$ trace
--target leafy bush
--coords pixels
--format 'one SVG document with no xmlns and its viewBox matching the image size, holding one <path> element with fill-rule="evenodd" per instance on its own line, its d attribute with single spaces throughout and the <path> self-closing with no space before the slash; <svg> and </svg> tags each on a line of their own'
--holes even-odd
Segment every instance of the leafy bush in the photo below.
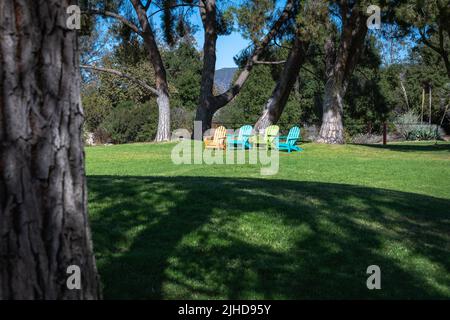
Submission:
<svg viewBox="0 0 450 320">
<path fill-rule="evenodd" d="M 96 128 L 93 133 L 94 135 L 94 143 L 97 144 L 107 144 L 112 142 L 111 136 L 106 130 L 101 127 Z"/>
<path fill-rule="evenodd" d="M 413 130 L 410 134 L 410 136 L 408 140 L 435 140 L 440 139 L 441 135 L 441 131 L 436 125 L 424 124 L 419 124 L 415 126 Z"/>
<path fill-rule="evenodd" d="M 104 121 L 113 108 L 111 101 L 106 97 L 100 93 L 98 89 L 94 85 L 90 85 L 85 87 L 82 96 L 82 103 L 84 110 L 85 120 L 85 124 L 86 130 L 93 132 L 98 128 L 100 124 Z"/>
<path fill-rule="evenodd" d="M 195 116 L 194 111 L 190 111 L 183 108 L 178 108 L 176 107 L 171 109 L 171 124 L 172 130 L 179 129 L 184 129 L 191 130 L 193 125 L 194 117 Z"/>
<path fill-rule="evenodd" d="M 151 141 L 156 134 L 157 126 L 157 117 L 158 111 L 156 105 L 152 103 L 148 104 L 140 104 L 136 105 L 132 102 L 128 101 L 120 104 L 106 117 L 101 126 L 101 129 L 108 133 L 111 137 L 113 143 L 121 143 L 138 142 Z"/>
<path fill-rule="evenodd" d="M 394 123 L 397 130 L 405 140 L 431 140 L 440 139 L 442 134 L 442 130 L 435 125 L 419 123 L 419 116 L 412 111 L 409 111 L 405 113 L 398 116 L 397 117 Z"/>
</svg>

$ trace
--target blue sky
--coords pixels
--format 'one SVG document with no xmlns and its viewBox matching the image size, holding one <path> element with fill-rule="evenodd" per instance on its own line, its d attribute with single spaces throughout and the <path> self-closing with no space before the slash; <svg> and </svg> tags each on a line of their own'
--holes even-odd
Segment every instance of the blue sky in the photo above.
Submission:
<svg viewBox="0 0 450 320">
<path fill-rule="evenodd" d="M 216 69 L 219 69 L 233 67 L 238 67 L 234 62 L 233 57 L 249 46 L 250 42 L 251 41 L 243 39 L 241 35 L 237 32 L 233 32 L 230 36 L 222 36 L 218 38 L 217 45 L 217 54 Z M 203 33 L 203 29 L 200 27 L 198 32 L 194 35 L 197 41 L 198 49 L 201 50 L 203 45 L 204 40 Z M 198 10 L 194 10 L 194 14 L 192 16 L 192 22 L 196 25 L 201 26 L 201 20 L 199 15 Z M 221 3 L 224 6 L 230 5 L 232 4 L 237 5 L 247 0 L 227 0 L 228 2 Z M 280 9 L 280 8 L 284 7 L 286 0 L 277 0 L 276 3 L 276 8 Z"/>
<path fill-rule="evenodd" d="M 233 58 L 235 56 L 249 45 L 249 41 L 243 39 L 241 35 L 237 32 L 234 32 L 228 36 L 219 36 L 217 43 L 217 48 L 216 52 L 217 54 L 216 69 L 219 69 L 232 67 L 236 67 Z M 198 49 L 201 50 L 203 45 L 204 41 L 203 29 L 200 27 L 198 31 L 195 34 Z M 192 22 L 196 25 L 201 26 L 201 25 L 201 21 L 197 9 L 192 16 Z"/>
<path fill-rule="evenodd" d="M 232 67 L 236 67 L 236 64 L 234 62 L 233 57 L 248 46 L 249 42 L 242 38 L 239 33 L 235 32 L 228 36 L 222 36 L 218 38 L 217 45 L 217 56 L 216 69 L 219 69 Z M 198 32 L 195 36 L 200 50 L 203 43 L 203 32 Z"/>
<path fill-rule="evenodd" d="M 219 36 L 217 43 L 217 54 L 216 69 L 219 69 L 233 67 L 237 67 L 234 62 L 233 57 L 240 53 L 244 49 L 251 43 L 247 40 L 243 39 L 241 35 L 237 32 L 233 32 L 233 33 L 227 36 Z M 201 51 L 203 46 L 204 41 L 204 37 L 203 30 L 198 12 L 196 12 L 192 17 L 194 25 L 200 26 L 194 36 L 196 40 L 198 50 Z M 107 30 L 112 26 L 108 23 L 106 23 L 102 18 L 99 23 L 99 27 L 103 35 L 106 35 Z M 157 30 L 160 24 L 160 20 L 157 17 L 153 20 Z M 109 47 L 107 48 L 111 49 L 110 45 L 114 45 L 114 41 L 113 43 L 108 43 Z"/>
</svg>

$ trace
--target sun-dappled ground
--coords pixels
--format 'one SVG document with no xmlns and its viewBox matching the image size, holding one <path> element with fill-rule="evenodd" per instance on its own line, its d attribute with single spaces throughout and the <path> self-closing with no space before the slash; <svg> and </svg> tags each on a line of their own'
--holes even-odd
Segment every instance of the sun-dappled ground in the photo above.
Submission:
<svg viewBox="0 0 450 320">
<path fill-rule="evenodd" d="M 343 298 L 450 298 L 450 144 L 418 143 L 364 146 L 351 145 L 339 146 L 304 144 L 305 152 L 280 155 L 280 172 L 273 176 L 260 176 L 260 165 L 174 165 L 169 156 L 174 144 L 136 144 L 86 148 L 90 214 L 95 251 L 106 298 L 177 299 L 218 298 L 252 299 Z M 381 267 L 382 290 L 367 290 L 367 266 L 375 264 Z"/>
</svg>

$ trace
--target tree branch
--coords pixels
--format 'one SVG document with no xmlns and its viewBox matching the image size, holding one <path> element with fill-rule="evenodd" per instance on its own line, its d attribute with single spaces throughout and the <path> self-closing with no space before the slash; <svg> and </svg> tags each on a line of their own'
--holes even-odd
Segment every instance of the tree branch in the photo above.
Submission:
<svg viewBox="0 0 450 320">
<path fill-rule="evenodd" d="M 430 48 L 435 51 L 439 54 L 442 55 L 443 53 L 441 50 L 441 49 L 434 45 L 427 39 L 422 30 L 419 30 L 419 33 L 421 37 L 422 42 Z"/>
<path fill-rule="evenodd" d="M 439 28 L 439 47 L 438 47 L 431 43 L 431 41 L 427 39 L 425 35 L 422 30 L 418 30 L 421 37 L 421 41 L 427 46 L 440 55 L 445 65 L 448 77 L 450 77 L 450 60 L 448 55 L 448 51 L 445 50 L 444 40 L 444 36 L 442 26 L 440 23 Z"/>
<path fill-rule="evenodd" d="M 291 47 L 286 46 L 279 44 L 276 40 L 275 38 L 273 42 L 274 44 L 274 45 L 280 48 L 282 48 L 290 50 L 293 48 Z"/>
<path fill-rule="evenodd" d="M 113 18 L 117 20 L 126 26 L 127 26 L 133 31 L 138 34 L 138 35 L 143 36 L 143 34 L 141 30 L 133 23 L 124 17 L 116 13 L 109 11 L 103 11 L 94 9 L 90 9 L 90 10 L 83 12 L 89 14 L 101 15 L 101 16 Z"/>
<path fill-rule="evenodd" d="M 306 71 L 312 75 L 318 82 L 322 82 L 325 80 L 323 79 L 311 70 L 304 65 L 302 65 L 301 68 L 302 69 Z"/>
<path fill-rule="evenodd" d="M 247 80 L 253 67 L 258 59 L 260 55 L 265 49 L 269 43 L 273 40 L 284 23 L 289 19 L 291 15 L 294 10 L 296 0 L 288 0 L 282 13 L 276 22 L 275 22 L 270 30 L 263 39 L 260 44 L 256 46 L 252 54 L 247 61 L 246 65 L 237 78 L 233 84 L 230 89 L 220 95 L 213 97 L 217 102 L 216 108 L 220 108 L 225 105 L 235 97 L 240 91 Z"/>
<path fill-rule="evenodd" d="M 145 11 L 147 11 L 150 7 L 152 3 L 152 0 L 148 0 L 145 6 L 144 7 Z"/>
<path fill-rule="evenodd" d="M 276 65 L 285 64 L 286 62 L 286 60 L 276 61 L 261 61 L 257 60 L 256 62 L 255 60 L 255 64 L 264 65 Z"/>
<path fill-rule="evenodd" d="M 87 65 L 82 65 L 79 67 L 83 69 L 97 71 L 111 74 L 116 75 L 120 77 L 125 78 L 139 85 L 145 89 L 151 92 L 156 96 L 160 96 L 157 90 L 148 84 L 144 81 L 140 80 L 133 76 L 114 69 L 100 67 Z"/>
</svg>

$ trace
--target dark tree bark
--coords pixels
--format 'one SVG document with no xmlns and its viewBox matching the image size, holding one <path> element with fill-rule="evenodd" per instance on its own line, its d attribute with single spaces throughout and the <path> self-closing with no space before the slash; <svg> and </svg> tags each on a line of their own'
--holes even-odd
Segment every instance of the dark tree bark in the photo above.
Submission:
<svg viewBox="0 0 450 320">
<path fill-rule="evenodd" d="M 300 35 L 298 35 L 295 40 L 284 67 L 276 86 L 264 109 L 262 116 L 258 120 L 255 125 L 255 129 L 258 131 L 264 130 L 271 125 L 277 123 L 282 113 L 299 74 L 300 70 L 306 59 L 306 52 L 309 44 L 300 39 Z"/>
<path fill-rule="evenodd" d="M 343 100 L 345 96 L 349 80 L 355 68 L 364 48 L 365 38 L 368 30 L 366 23 L 367 18 L 363 10 L 356 5 L 352 9 L 345 5 L 341 7 L 342 28 L 338 48 L 335 47 L 334 40 L 331 38 L 327 40 L 325 45 L 326 65 L 326 80 L 324 96 L 322 125 L 320 131 L 318 141 L 319 143 L 340 144 L 344 144 L 343 111 Z"/>
<path fill-rule="evenodd" d="M 93 252 L 87 210 L 87 199 L 82 132 L 84 118 L 80 100 L 80 80 L 76 32 L 66 29 L 66 8 L 77 1 L 61 0 L 1 0 L 0 5 L 0 299 L 100 299 L 99 282 Z M 67 267 L 77 265 L 81 270 L 81 290 L 69 290 L 66 284 L 68 276 Z"/>
<path fill-rule="evenodd" d="M 205 38 L 203 50 L 203 65 L 201 89 L 199 103 L 196 114 L 196 121 L 201 121 L 203 132 L 211 128 L 211 123 L 215 112 L 226 105 L 238 95 L 248 78 L 255 64 L 257 63 L 260 56 L 279 31 L 283 25 L 291 16 L 299 0 L 288 0 L 281 15 L 261 42 L 257 45 L 248 59 L 246 64 L 229 90 L 219 95 L 215 96 L 213 92 L 216 60 L 216 44 L 217 40 L 216 19 L 216 0 L 200 0 L 200 11 L 204 28 L 204 34 Z"/>
<path fill-rule="evenodd" d="M 216 0 L 200 0 L 200 13 L 204 29 L 203 61 L 203 65 L 199 101 L 199 105 L 196 114 L 196 121 L 202 121 L 202 133 L 211 128 L 211 124 L 214 113 L 217 111 L 213 93 L 216 62 L 216 46 L 217 40 L 216 19 L 217 15 Z"/>
<path fill-rule="evenodd" d="M 142 35 L 145 47 L 149 55 L 149 59 L 153 67 L 155 74 L 157 93 L 158 91 L 157 103 L 159 111 L 159 116 L 158 127 L 155 141 L 159 142 L 170 140 L 170 104 L 169 91 L 166 72 L 156 41 L 154 34 L 147 16 L 147 11 L 140 0 L 131 0 L 133 6 L 136 12 L 142 31 Z"/>
</svg>

